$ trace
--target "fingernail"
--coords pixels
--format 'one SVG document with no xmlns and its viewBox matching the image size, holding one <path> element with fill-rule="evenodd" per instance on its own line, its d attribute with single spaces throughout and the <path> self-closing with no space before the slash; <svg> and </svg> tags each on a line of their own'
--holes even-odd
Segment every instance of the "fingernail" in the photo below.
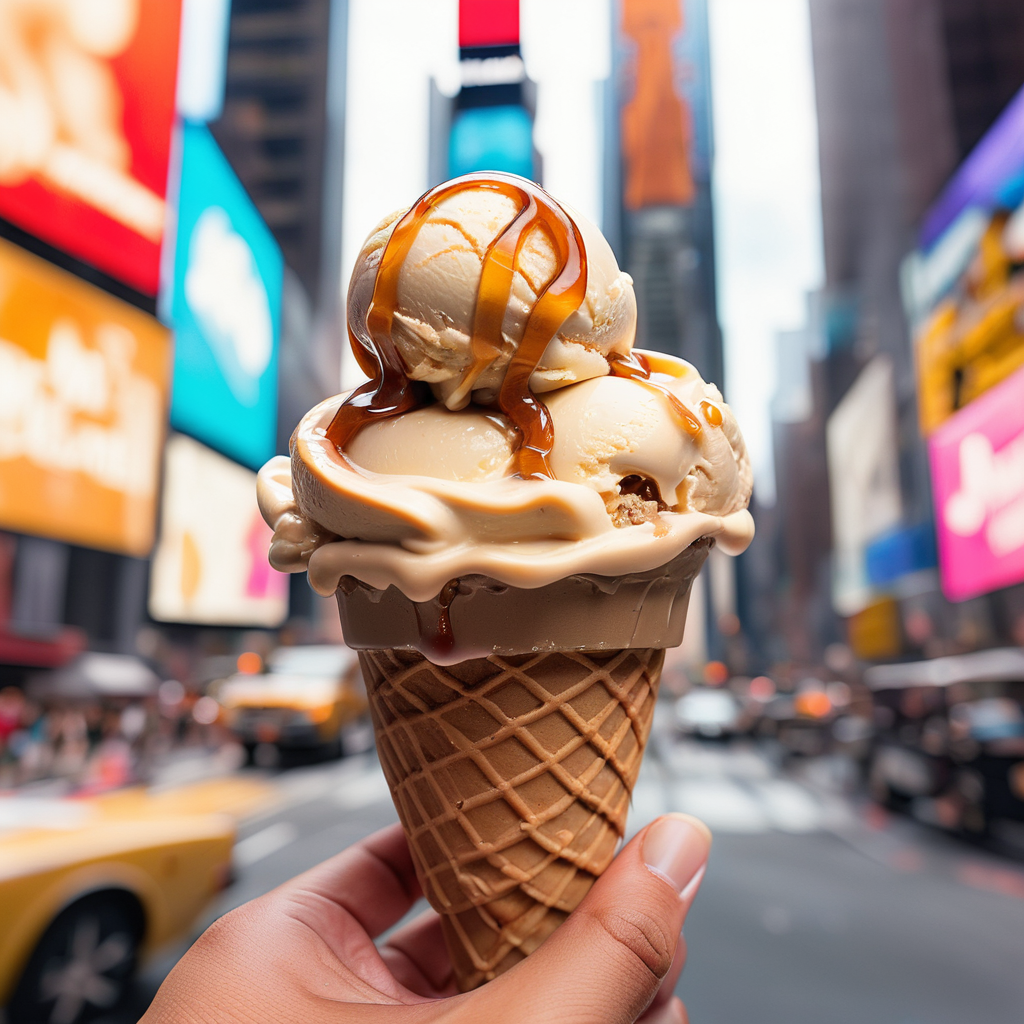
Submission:
<svg viewBox="0 0 1024 1024">
<path fill-rule="evenodd" d="M 657 819 L 648 829 L 643 838 L 641 852 L 644 861 L 649 870 L 669 883 L 683 897 L 689 897 L 696 889 L 703 875 L 711 843 L 711 832 L 704 823 L 687 815 L 671 814 Z"/>
</svg>

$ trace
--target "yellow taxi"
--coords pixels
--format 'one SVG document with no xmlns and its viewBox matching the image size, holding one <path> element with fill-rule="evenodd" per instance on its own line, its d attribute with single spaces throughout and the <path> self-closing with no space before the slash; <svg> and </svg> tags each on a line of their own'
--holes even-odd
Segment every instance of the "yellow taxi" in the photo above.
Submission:
<svg viewBox="0 0 1024 1024">
<path fill-rule="evenodd" d="M 117 1004 L 140 962 L 163 947 L 187 937 L 210 902 L 229 882 L 236 821 L 229 813 L 265 798 L 265 787 L 253 780 L 219 780 L 158 794 L 137 788 L 89 798 L 35 798 L 17 794 L 0 797 L 0 1007 L 5 1007 L 7 1024 L 78 1024 Z"/>
<path fill-rule="evenodd" d="M 258 745 L 267 744 L 280 750 L 297 749 L 320 750 L 336 756 L 343 752 L 343 729 L 367 712 L 367 702 L 356 655 L 348 648 L 331 645 L 280 647 L 267 659 L 265 669 L 261 659 L 251 651 L 238 658 L 238 672 L 211 689 L 221 707 L 221 721 L 244 746 L 251 756 Z"/>
</svg>

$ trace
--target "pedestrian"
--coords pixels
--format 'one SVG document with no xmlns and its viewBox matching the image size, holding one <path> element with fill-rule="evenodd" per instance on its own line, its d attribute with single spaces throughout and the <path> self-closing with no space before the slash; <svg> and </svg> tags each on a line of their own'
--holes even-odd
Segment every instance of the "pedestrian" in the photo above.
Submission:
<svg viewBox="0 0 1024 1024">
<path fill-rule="evenodd" d="M 470 993 L 457 994 L 438 916 L 431 910 L 392 934 L 379 949 L 373 940 L 401 920 L 421 895 L 402 827 L 393 825 L 286 884 L 220 918 L 189 950 L 165 981 L 141 1024 L 241 1024 L 263 1019 L 278 1024 L 357 1021 L 515 1024 L 686 1024 L 686 1011 L 673 991 L 687 951 L 680 931 L 703 874 L 711 837 L 705 825 L 682 814 L 658 818 L 627 845 L 572 915 L 527 959 L 493 981 Z"/>
</svg>

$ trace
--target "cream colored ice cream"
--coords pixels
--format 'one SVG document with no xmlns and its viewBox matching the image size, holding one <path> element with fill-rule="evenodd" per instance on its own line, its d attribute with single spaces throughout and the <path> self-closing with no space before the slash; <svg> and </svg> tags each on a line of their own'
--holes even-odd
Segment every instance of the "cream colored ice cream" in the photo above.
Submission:
<svg viewBox="0 0 1024 1024">
<path fill-rule="evenodd" d="M 668 564 L 699 537 L 712 537 L 727 551 L 738 552 L 748 544 L 754 528 L 746 507 L 752 483 L 747 454 L 734 417 L 718 391 L 684 361 L 655 353 L 631 354 L 637 314 L 631 284 L 598 231 L 573 214 L 585 252 L 586 295 L 548 344 L 528 381 L 551 417 L 550 475 L 525 479 L 515 473 L 519 431 L 494 399 L 538 298 L 559 272 L 558 248 L 543 225 L 530 230 L 517 251 L 502 336 L 482 371 L 473 346 L 474 305 L 485 259 L 516 212 L 507 195 L 469 188 L 441 201 L 423 216 L 397 274 L 392 339 L 408 378 L 428 382 L 439 401 L 395 415 L 370 416 L 341 449 L 326 435 L 344 398 L 336 397 L 309 411 L 294 433 L 291 459 L 273 459 L 260 474 L 259 497 L 264 516 L 275 531 L 270 560 L 280 571 L 308 570 L 311 584 L 320 594 L 331 595 L 346 576 L 383 591 L 392 585 L 414 601 L 431 600 L 450 580 L 476 573 L 519 588 L 540 587 L 579 572 L 615 577 Z M 357 337 L 370 309 L 381 257 L 398 221 L 392 217 L 370 236 L 353 275 L 349 304 Z M 622 361 L 630 359 L 639 377 L 615 375 Z M 473 364 L 477 389 L 465 387 Z"/>
<path fill-rule="evenodd" d="M 539 292 L 552 281 L 557 263 L 551 236 L 538 228 L 530 232 L 516 261 L 512 289 L 502 323 L 502 352 L 475 381 L 466 378 L 473 365 L 471 339 L 476 302 L 486 249 L 514 213 L 514 202 L 509 196 L 477 190 L 458 193 L 437 204 L 421 225 L 399 275 L 393 338 L 411 379 L 428 383 L 435 395 L 453 410 L 465 407 L 475 389 L 477 401 L 491 401 L 500 385 L 512 351 L 518 345 Z M 630 277 L 619 270 L 612 250 L 599 230 L 579 214 L 572 213 L 586 247 L 588 270 L 585 300 L 553 336 L 529 382 L 535 394 L 608 373 L 607 356 L 612 353 L 628 354 L 633 344 L 637 309 Z M 381 254 L 403 210 L 386 217 L 369 236 L 358 258 L 349 293 L 350 307 L 359 310 L 368 307 Z"/>
</svg>

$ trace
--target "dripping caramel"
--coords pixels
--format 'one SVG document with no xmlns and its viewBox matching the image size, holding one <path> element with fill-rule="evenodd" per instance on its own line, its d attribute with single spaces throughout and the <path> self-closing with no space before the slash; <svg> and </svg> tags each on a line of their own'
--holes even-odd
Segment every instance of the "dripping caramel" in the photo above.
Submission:
<svg viewBox="0 0 1024 1024">
<path fill-rule="evenodd" d="M 666 398 L 682 428 L 693 437 L 699 437 L 702 431 L 702 426 L 694 414 L 669 388 L 652 378 L 650 365 L 640 353 L 633 351 L 627 356 L 612 354 L 608 357 L 611 375 L 632 380 L 642 384 Z"/>
<path fill-rule="evenodd" d="M 400 271 L 419 231 L 435 207 L 449 197 L 470 189 L 492 190 L 513 200 L 517 209 L 485 252 L 473 321 L 471 343 L 472 362 L 457 393 L 464 396 L 501 352 L 503 323 L 522 246 L 534 226 L 545 229 L 556 250 L 556 272 L 541 291 L 531 311 L 522 338 L 511 359 L 496 402 L 518 432 L 517 468 L 521 477 L 553 477 L 548 460 L 553 446 L 553 428 L 547 408 L 529 391 L 529 381 L 552 338 L 586 297 L 587 263 L 583 238 L 570 216 L 538 186 L 526 180 L 492 173 L 467 175 L 429 190 L 398 222 L 381 256 L 370 305 L 364 318 L 349 319 L 349 335 L 358 364 L 371 378 L 345 401 L 327 429 L 327 437 L 341 452 L 357 431 L 373 419 L 391 417 L 414 409 L 421 402 L 392 338 Z"/>
<path fill-rule="evenodd" d="M 703 414 L 708 423 L 714 427 L 720 427 L 723 422 L 723 416 L 720 408 L 709 401 L 703 401 L 700 407 Z"/>
</svg>

